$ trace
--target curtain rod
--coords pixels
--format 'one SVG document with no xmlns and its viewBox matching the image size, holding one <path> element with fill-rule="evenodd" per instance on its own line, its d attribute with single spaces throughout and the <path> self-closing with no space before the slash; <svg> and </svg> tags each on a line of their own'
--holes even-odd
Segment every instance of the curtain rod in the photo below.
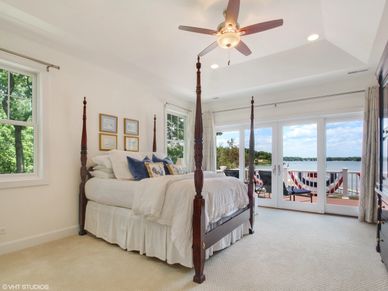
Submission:
<svg viewBox="0 0 388 291">
<path fill-rule="evenodd" d="M 58 70 L 60 70 L 60 66 L 45 62 L 22 54 L 15 52 L 2 48 L 0 48 L 0 51 L 6 52 L 6 53 L 10 54 L 23 58 L 27 59 L 32 61 L 46 66 L 47 73 L 48 72 L 50 68 L 54 68 Z"/>
<path fill-rule="evenodd" d="M 192 110 L 186 108 L 178 105 L 167 102 L 165 102 L 165 105 L 170 105 L 184 110 L 190 112 L 192 112 Z"/>
<path fill-rule="evenodd" d="M 306 101 L 326 98 L 339 96 L 352 94 L 357 93 L 362 93 L 366 91 L 364 90 L 357 90 L 355 91 L 350 91 L 332 94 L 323 95 L 319 96 L 308 97 L 296 99 L 269 103 L 260 104 L 253 106 L 256 108 L 261 107 L 272 106 L 276 106 L 282 104 L 286 104 L 290 103 Z M 234 111 L 246 109 L 250 108 L 250 106 L 243 106 L 245 107 L 241 107 L 228 109 L 213 111 L 213 113 L 218 113 Z"/>
</svg>

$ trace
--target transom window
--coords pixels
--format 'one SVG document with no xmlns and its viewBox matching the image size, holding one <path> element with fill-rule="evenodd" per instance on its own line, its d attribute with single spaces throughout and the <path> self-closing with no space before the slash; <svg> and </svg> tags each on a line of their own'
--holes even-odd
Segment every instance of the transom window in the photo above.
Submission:
<svg viewBox="0 0 388 291">
<path fill-rule="evenodd" d="M 31 73 L 0 67 L 0 160 L 0 175 L 8 174 L 27 173 L 35 173 L 35 151 L 36 129 L 37 131 L 35 112 L 35 104 L 36 76 Z"/>
<path fill-rule="evenodd" d="M 171 157 L 175 164 L 179 158 L 184 158 L 185 152 L 185 141 L 186 127 L 187 117 L 185 116 L 173 113 L 167 113 L 166 131 L 167 135 L 166 137 L 167 147 L 167 153 L 169 157 Z"/>
</svg>

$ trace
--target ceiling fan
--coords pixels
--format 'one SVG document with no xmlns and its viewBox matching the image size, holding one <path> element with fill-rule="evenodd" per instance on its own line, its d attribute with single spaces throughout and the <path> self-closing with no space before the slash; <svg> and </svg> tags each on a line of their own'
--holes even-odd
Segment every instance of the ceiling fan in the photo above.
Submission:
<svg viewBox="0 0 388 291">
<path fill-rule="evenodd" d="M 246 56 L 250 55 L 252 53 L 248 46 L 241 40 L 241 36 L 248 35 L 260 32 L 278 27 L 283 25 L 283 19 L 279 19 L 255 24 L 240 28 L 240 27 L 237 21 L 240 7 L 240 0 L 229 0 L 227 8 L 224 12 L 225 21 L 219 24 L 216 30 L 180 25 L 179 28 L 181 30 L 204 34 L 213 35 L 217 36 L 217 40 L 200 52 L 197 56 L 201 57 L 213 50 L 218 46 L 226 49 L 235 47 L 239 52 Z"/>
</svg>

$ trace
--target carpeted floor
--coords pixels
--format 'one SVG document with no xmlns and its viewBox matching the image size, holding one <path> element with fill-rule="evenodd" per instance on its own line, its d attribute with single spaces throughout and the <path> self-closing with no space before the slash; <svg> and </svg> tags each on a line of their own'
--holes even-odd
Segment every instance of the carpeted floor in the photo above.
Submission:
<svg viewBox="0 0 388 291">
<path fill-rule="evenodd" d="M 260 208 L 256 221 L 255 234 L 244 238 L 233 246 L 217 254 L 207 261 L 204 269 L 208 279 L 201 285 L 192 283 L 193 270 L 178 266 L 171 266 L 158 260 L 145 257 L 132 252 L 127 252 L 114 245 L 110 245 L 101 240 L 88 236 L 81 237 L 75 236 L 0 257 L 0 291 L 2 284 L 48 284 L 48 290 L 208 290 L 384 290 L 388 290 L 388 273 L 375 250 L 375 226 L 359 223 L 357 219 Z"/>
</svg>

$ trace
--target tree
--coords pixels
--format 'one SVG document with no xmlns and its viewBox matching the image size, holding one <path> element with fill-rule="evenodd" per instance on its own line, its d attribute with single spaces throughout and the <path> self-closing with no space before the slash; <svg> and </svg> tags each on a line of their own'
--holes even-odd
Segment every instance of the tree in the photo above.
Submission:
<svg viewBox="0 0 388 291">
<path fill-rule="evenodd" d="M 239 148 L 235 143 L 234 139 L 232 138 L 226 142 L 228 146 L 225 147 L 221 146 L 217 147 L 217 169 L 221 166 L 225 166 L 229 169 L 231 169 L 238 168 L 239 164 Z"/>
<path fill-rule="evenodd" d="M 33 128 L 20 125 L 1 124 L 0 129 L 0 147 L 1 151 L 0 164 L 0 173 L 21 173 L 33 171 L 33 159 L 34 155 L 33 140 Z M 30 121 L 32 118 L 32 81 L 31 77 L 26 75 L 0 70 L 0 90 L 1 106 L 0 119 L 8 119 L 16 121 Z"/>
</svg>

